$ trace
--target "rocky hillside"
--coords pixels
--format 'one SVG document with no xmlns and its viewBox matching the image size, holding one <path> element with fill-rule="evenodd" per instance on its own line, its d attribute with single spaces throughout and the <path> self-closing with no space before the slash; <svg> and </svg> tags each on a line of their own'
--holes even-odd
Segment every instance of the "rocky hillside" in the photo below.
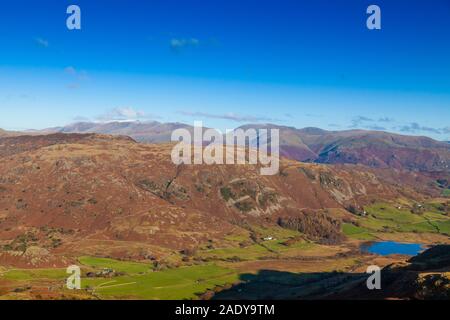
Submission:
<svg viewBox="0 0 450 320">
<path fill-rule="evenodd" d="M 212 294 L 212 298 L 221 300 L 236 299 L 284 299 L 295 300 L 299 299 L 306 300 L 324 299 L 341 300 L 380 300 L 384 299 L 397 300 L 448 300 L 450 296 L 450 245 L 437 245 L 412 258 L 398 257 L 400 261 L 392 263 L 381 269 L 380 277 L 381 283 L 381 290 L 369 290 L 366 283 L 370 275 L 365 272 L 367 266 L 363 266 L 359 272 L 327 272 L 297 273 L 283 272 L 271 270 L 262 270 L 255 274 L 247 274 L 243 276 L 245 281 L 229 288 L 217 288 Z"/>
<path fill-rule="evenodd" d="M 381 284 L 382 290 L 369 291 L 360 289 L 364 286 L 358 285 L 336 295 L 340 298 L 359 299 L 414 299 L 425 300 L 429 299 L 436 300 L 448 300 L 450 297 L 450 245 L 439 245 L 431 248 L 405 262 L 395 263 L 382 269 L 381 274 Z"/>
<path fill-rule="evenodd" d="M 0 138 L 0 243 L 5 249 L 0 256 L 0 260 L 13 264 L 28 263 L 27 253 L 32 257 L 34 252 L 43 257 L 34 264 L 58 264 L 62 254 L 94 252 L 137 255 L 128 241 L 147 244 L 152 252 L 158 252 L 158 248 L 180 249 L 194 246 L 212 239 L 220 239 L 226 234 L 242 226 L 247 221 L 259 224 L 277 224 L 282 221 L 299 229 L 315 241 L 330 230 L 336 230 L 336 224 L 343 219 L 351 220 L 353 215 L 346 210 L 351 206 L 355 208 L 372 201 L 402 197 L 420 199 L 427 195 L 439 195 L 440 191 L 431 178 L 402 171 L 388 171 L 349 165 L 336 166 L 301 163 L 285 159 L 281 161 L 281 172 L 275 176 L 261 176 L 256 165 L 174 165 L 170 158 L 171 144 L 140 144 L 127 137 L 86 134 L 54 134 L 46 136 L 25 136 Z M 322 224 L 317 218 L 325 216 L 330 218 L 327 229 L 317 228 Z M 338 234 L 329 241 L 338 241 Z M 308 221 L 302 224 L 298 219 Z"/>
<path fill-rule="evenodd" d="M 24 133 L 13 131 L 8 131 L 1 129 L 0 130 L 0 138 L 3 137 L 7 137 L 20 135 L 24 134 Z"/>
</svg>

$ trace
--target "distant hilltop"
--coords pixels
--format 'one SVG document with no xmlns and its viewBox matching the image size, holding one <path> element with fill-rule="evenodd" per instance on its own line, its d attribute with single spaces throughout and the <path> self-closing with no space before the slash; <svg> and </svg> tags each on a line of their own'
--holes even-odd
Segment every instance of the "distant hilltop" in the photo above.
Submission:
<svg viewBox="0 0 450 320">
<path fill-rule="evenodd" d="M 358 130 L 329 131 L 318 128 L 310 127 L 299 129 L 294 127 L 282 126 L 271 124 L 248 124 L 238 128 L 246 130 L 250 128 L 259 129 L 265 128 L 269 129 L 276 128 L 280 130 L 280 151 L 281 155 L 290 159 L 306 162 L 337 164 L 360 164 L 375 168 L 392 168 L 426 172 L 445 171 L 450 172 L 450 147 L 449 142 L 440 142 L 427 137 L 403 135 L 380 131 Z M 143 122 L 137 121 L 114 121 L 112 122 L 78 122 L 66 126 L 30 131 L 23 133 L 0 131 L 0 137 L 24 134 L 36 135 L 54 133 L 93 133 L 128 136 L 141 143 L 165 143 L 171 141 L 171 135 L 174 130 L 182 128 L 192 131 L 194 126 L 181 123 L 163 123 L 156 121 Z"/>
</svg>

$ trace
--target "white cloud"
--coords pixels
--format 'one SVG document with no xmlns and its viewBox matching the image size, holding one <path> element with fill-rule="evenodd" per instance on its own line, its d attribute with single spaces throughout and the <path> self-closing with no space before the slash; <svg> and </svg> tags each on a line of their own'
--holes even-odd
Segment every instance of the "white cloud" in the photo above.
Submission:
<svg viewBox="0 0 450 320">
<path fill-rule="evenodd" d="M 66 73 L 72 75 L 76 75 L 77 73 L 76 69 L 72 66 L 69 66 L 65 68 L 64 71 Z"/>
<path fill-rule="evenodd" d="M 113 109 L 106 113 L 97 117 L 98 121 L 117 121 L 132 120 L 147 119 L 151 116 L 142 111 L 136 110 L 130 107 L 121 107 Z"/>
<path fill-rule="evenodd" d="M 84 70 L 77 70 L 75 67 L 71 66 L 66 66 L 68 67 L 64 68 L 64 73 L 67 74 L 71 82 L 66 86 L 70 89 L 77 89 L 81 86 L 81 82 L 82 82 L 89 79 L 87 72 Z"/>
<path fill-rule="evenodd" d="M 77 116 L 73 118 L 74 121 L 81 122 L 87 122 L 91 120 L 87 117 L 81 116 Z"/>
<path fill-rule="evenodd" d="M 41 38 L 35 38 L 35 43 L 39 46 L 44 47 L 42 48 L 47 48 L 49 47 L 49 43 L 48 40 Z"/>
<path fill-rule="evenodd" d="M 196 117 L 203 118 L 207 118 L 220 119 L 229 120 L 237 122 L 259 122 L 264 121 L 268 122 L 275 121 L 279 121 L 278 119 L 267 117 L 261 116 L 245 115 L 241 115 L 233 113 L 219 114 L 214 114 L 202 112 L 194 112 L 180 111 L 179 113 L 186 116 Z"/>
<path fill-rule="evenodd" d="M 187 47 L 195 47 L 199 46 L 200 42 L 198 39 L 194 38 L 186 39 L 183 38 L 181 39 L 174 38 L 170 40 L 170 48 L 175 51 L 179 52 L 181 50 Z"/>
<path fill-rule="evenodd" d="M 415 122 L 414 122 L 407 125 L 402 126 L 398 129 L 402 132 L 411 133 L 416 133 L 425 132 L 429 133 L 440 134 L 445 133 L 445 128 L 435 128 L 424 126 L 421 125 Z"/>
</svg>

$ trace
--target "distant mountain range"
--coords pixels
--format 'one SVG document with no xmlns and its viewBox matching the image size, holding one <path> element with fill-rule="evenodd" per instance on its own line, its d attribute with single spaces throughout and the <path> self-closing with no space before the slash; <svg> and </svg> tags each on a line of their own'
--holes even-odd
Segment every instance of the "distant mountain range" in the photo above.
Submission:
<svg viewBox="0 0 450 320">
<path fill-rule="evenodd" d="M 330 131 L 311 127 L 299 129 L 293 127 L 281 126 L 270 124 L 250 124 L 239 127 L 243 129 L 276 128 L 280 130 L 280 152 L 282 156 L 299 161 L 335 164 L 362 164 L 370 167 L 404 169 L 419 171 L 450 171 L 450 147 L 448 143 L 437 141 L 427 137 L 409 136 L 379 131 L 356 130 Z M 170 141 L 172 131 L 179 128 L 184 128 L 192 131 L 192 126 L 180 123 L 163 123 L 155 121 L 147 122 L 129 121 L 131 122 L 111 122 L 105 123 L 81 122 L 62 127 L 58 127 L 32 132 L 33 134 L 52 133 L 95 133 L 117 135 L 127 135 L 139 142 L 148 143 L 161 143 Z"/>
<path fill-rule="evenodd" d="M 300 161 L 335 164 L 360 164 L 377 168 L 389 168 L 425 171 L 450 171 L 450 147 L 448 143 L 437 141 L 427 137 L 408 136 L 379 131 L 356 130 L 336 131 L 329 131 L 316 128 L 307 128 L 299 129 L 290 127 L 267 125 L 247 125 L 240 128 L 278 128 L 280 132 L 280 151 L 283 156 Z"/>
<path fill-rule="evenodd" d="M 78 122 L 66 126 L 50 128 L 32 132 L 37 133 L 94 133 L 116 135 L 124 135 L 132 137 L 135 140 L 139 142 L 150 143 L 159 143 L 171 141 L 171 135 L 173 130 L 180 128 L 184 128 L 191 130 L 192 126 L 180 123 L 163 123 L 155 121 L 150 122 L 128 121 L 116 121 L 114 122 L 105 122 L 101 123 L 91 122 Z"/>
</svg>

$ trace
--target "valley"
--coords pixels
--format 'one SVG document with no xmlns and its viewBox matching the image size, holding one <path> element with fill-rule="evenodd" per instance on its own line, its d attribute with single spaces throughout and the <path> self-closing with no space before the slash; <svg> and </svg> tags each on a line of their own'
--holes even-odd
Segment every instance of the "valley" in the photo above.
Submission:
<svg viewBox="0 0 450 320">
<path fill-rule="evenodd" d="M 419 243 L 427 247 L 450 244 L 450 200 L 442 190 L 446 174 L 380 168 L 351 164 L 323 164 L 299 162 L 288 158 L 281 159 L 279 175 L 260 176 L 258 165 L 174 165 L 170 160 L 171 143 L 141 144 L 128 137 L 93 134 L 58 134 L 16 136 L 0 138 L 0 299 L 231 299 L 239 297 L 253 299 L 274 299 L 353 298 L 349 290 L 367 298 L 376 297 L 365 288 L 366 267 L 374 264 L 389 270 L 394 266 L 404 266 L 410 257 L 401 255 L 380 256 L 364 252 L 360 246 L 372 241 L 390 241 Z M 73 264 L 81 267 L 81 290 L 65 289 L 66 268 Z M 404 296 L 388 291 L 383 298 L 431 298 L 409 287 Z M 448 265 L 443 265 L 430 270 L 444 279 L 448 273 Z M 419 270 L 414 276 L 418 279 L 423 276 Z"/>
</svg>

